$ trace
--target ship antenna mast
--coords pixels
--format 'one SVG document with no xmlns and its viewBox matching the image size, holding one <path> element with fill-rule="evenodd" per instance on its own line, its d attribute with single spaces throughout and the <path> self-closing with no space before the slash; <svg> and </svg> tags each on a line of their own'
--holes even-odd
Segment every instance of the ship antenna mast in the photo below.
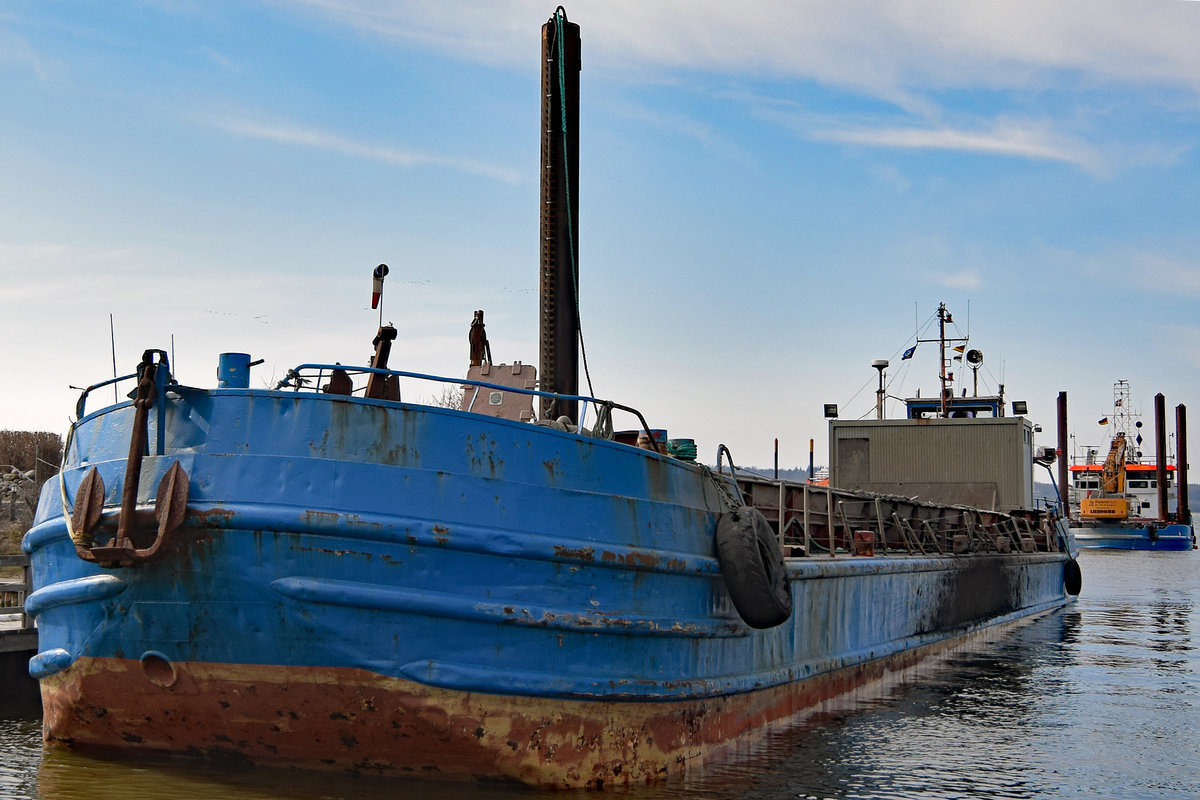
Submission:
<svg viewBox="0 0 1200 800">
<path fill-rule="evenodd" d="M 947 339 L 946 330 L 946 323 L 953 323 L 952 314 L 948 311 L 944 302 L 939 304 L 937 312 L 939 327 L 938 339 L 921 339 L 918 334 L 917 343 L 938 341 L 939 349 L 940 368 L 939 372 L 941 388 L 939 401 L 940 415 L 944 417 L 948 416 L 951 404 L 948 384 L 954 381 L 953 373 L 947 371 L 946 347 L 947 342 L 963 342 L 962 347 L 955 347 L 955 352 L 962 352 L 970 338 L 952 336 Z M 979 360 L 982 361 L 982 354 L 979 354 Z"/>
<path fill-rule="evenodd" d="M 941 414 L 944 418 L 948 413 L 947 399 L 947 378 L 945 352 L 945 324 L 947 315 L 945 303 L 941 302 L 938 309 L 939 325 L 939 346 L 940 380 L 941 390 L 940 394 Z"/>
</svg>

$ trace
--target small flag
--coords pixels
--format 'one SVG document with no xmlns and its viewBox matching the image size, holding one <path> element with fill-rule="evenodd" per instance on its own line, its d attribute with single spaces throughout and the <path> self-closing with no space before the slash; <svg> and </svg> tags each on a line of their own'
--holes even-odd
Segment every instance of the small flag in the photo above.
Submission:
<svg viewBox="0 0 1200 800">
<path fill-rule="evenodd" d="M 963 353 L 965 349 L 965 345 L 960 345 L 962 346 L 957 346 L 953 348 L 954 351 L 958 353 Z"/>
<path fill-rule="evenodd" d="M 904 351 L 901 360 L 906 360 L 912 358 L 915 352 L 917 346 L 913 344 L 913 346 Z"/>
<path fill-rule="evenodd" d="M 1108 423 L 1108 418 L 1106 417 L 1101 419 L 1100 419 L 1098 423 L 1100 425 L 1107 425 Z"/>
<path fill-rule="evenodd" d="M 952 360 L 956 361 L 961 360 L 962 360 L 963 356 L 961 355 L 955 355 Z"/>
<path fill-rule="evenodd" d="M 372 309 L 377 309 L 383 290 L 383 282 L 390 269 L 384 264 L 380 264 L 373 270 L 373 276 Z"/>
</svg>

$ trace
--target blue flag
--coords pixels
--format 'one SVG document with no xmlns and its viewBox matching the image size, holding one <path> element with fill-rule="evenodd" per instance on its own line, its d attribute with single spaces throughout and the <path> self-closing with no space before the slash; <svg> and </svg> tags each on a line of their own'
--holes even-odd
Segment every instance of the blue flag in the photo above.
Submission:
<svg viewBox="0 0 1200 800">
<path fill-rule="evenodd" d="M 906 360 L 912 358 L 915 352 L 917 345 L 914 344 L 913 346 L 904 351 L 901 360 Z"/>
</svg>

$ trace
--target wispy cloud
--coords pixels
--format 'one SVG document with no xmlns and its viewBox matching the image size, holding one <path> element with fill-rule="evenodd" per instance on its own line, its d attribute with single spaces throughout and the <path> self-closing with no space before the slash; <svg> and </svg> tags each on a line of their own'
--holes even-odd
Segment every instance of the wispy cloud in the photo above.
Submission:
<svg viewBox="0 0 1200 800">
<path fill-rule="evenodd" d="M 518 171 L 475 160 L 445 156 L 418 151 L 382 146 L 353 140 L 334 133 L 291 125 L 232 118 L 211 118 L 206 121 L 209 125 L 237 136 L 319 149 L 361 159 L 379 162 L 405 168 L 415 168 L 425 166 L 441 167 L 515 184 L 522 181 Z"/>
<path fill-rule="evenodd" d="M 664 75 L 715 75 L 751 86 L 759 79 L 792 81 L 798 92 L 813 86 L 847 91 L 888 104 L 901 112 L 901 118 L 873 123 L 841 121 L 822 127 L 804 126 L 811 138 L 878 148 L 959 152 L 1071 164 L 1103 178 L 1123 167 L 1167 163 L 1181 151 L 1177 142 L 1134 141 L 1128 136 L 1090 129 L 1086 104 L 1049 112 L 1037 104 L 1045 92 L 1129 88 L 1153 104 L 1194 106 L 1200 96 L 1200 18 L 1193 3 L 1161 3 L 1148 15 L 1141 4 L 1109 0 L 984 0 L 967 4 L 950 0 L 876 0 L 868 6 L 836 0 L 762 0 L 747 8 L 718 0 L 579 0 L 570 7 L 571 19 L 583 26 L 585 61 L 619 80 L 662 80 Z M 273 3 L 378 36 L 424 47 L 450 57 L 531 69 L 527 43 L 530 28 L 547 20 L 547 8 L 529 0 L 506 0 L 465 6 L 422 0 L 391 5 L 368 0 L 268 0 Z M 996 114 L 967 120 L 944 117 L 943 111 L 959 104 L 964 93 L 987 92 Z M 753 113 L 787 126 L 789 109 L 743 99 Z M 712 132 L 696 128 L 686 135 L 711 142 Z"/>
<path fill-rule="evenodd" d="M 585 27 L 587 57 L 605 65 L 662 67 L 811 80 L 861 89 L 880 97 L 908 88 L 957 88 L 982 85 L 998 88 L 1043 87 L 1061 81 L 1152 82 L 1200 91 L 1200 49 L 1194 47 L 1200 23 L 1192 3 L 1159 3 L 1149 15 L 1143 4 L 1108 0 L 984 0 L 965 4 L 956 0 L 875 0 L 868 4 L 828 0 L 761 0 L 748 7 L 719 0 L 577 0 L 570 8 L 571 19 Z M 419 42 L 465 59 L 525 63 L 522 45 L 530 23 L 546 20 L 548 7 L 530 0 L 504 0 L 475 4 L 447 4 L 429 0 L 389 4 L 371 0 L 272 0 L 276 5 L 300 9 L 377 35 Z"/>
<path fill-rule="evenodd" d="M 870 173 L 880 182 L 891 186 L 902 194 L 907 192 L 912 186 L 912 182 L 907 178 L 893 165 L 878 165 L 870 168 Z"/>
<path fill-rule="evenodd" d="M 1200 297 L 1200 261 L 1152 252 L 1140 251 L 1117 256 L 1119 263 L 1111 265 L 1129 278 L 1134 290 L 1143 290 L 1149 287 L 1159 287 L 1172 294 L 1179 294 Z"/>
<path fill-rule="evenodd" d="M 1200 327 L 1190 326 L 1166 326 L 1166 336 L 1162 339 L 1166 345 L 1171 348 L 1178 363 L 1188 365 L 1196 369 L 1200 369 Z"/>
<path fill-rule="evenodd" d="M 208 61 L 221 69 L 235 74 L 243 72 L 245 68 L 243 63 L 232 58 L 221 52 L 210 47 L 202 47 L 197 51 L 201 56 Z"/>
<path fill-rule="evenodd" d="M 25 68 L 42 80 L 49 80 L 54 73 L 60 69 L 59 65 L 36 51 L 27 40 L 10 32 L 0 28 L 0 63 L 11 63 Z"/>
<path fill-rule="evenodd" d="M 1102 159 L 1091 145 L 1054 133 L 1045 126 L 1037 126 L 1001 123 L 989 130 L 972 130 L 943 127 L 900 126 L 872 128 L 867 127 L 815 130 L 808 135 L 815 140 L 832 141 L 863 146 L 896 149 L 954 151 L 1069 163 L 1092 173 L 1105 172 Z"/>
<path fill-rule="evenodd" d="M 1194 242 L 1186 240 L 1174 245 L 1176 252 L 1169 251 L 1170 244 L 1152 248 L 1130 245 L 1097 252 L 1051 248 L 1044 249 L 1038 258 L 1048 270 L 1063 271 L 1090 285 L 1112 287 L 1127 301 L 1135 295 L 1156 295 L 1177 300 L 1200 296 L 1200 260 L 1193 255 L 1196 249 Z"/>
<path fill-rule="evenodd" d="M 750 106 L 757 116 L 783 126 L 803 139 L 885 149 L 947 151 L 1060 162 L 1075 165 L 1094 175 L 1108 175 L 1111 161 L 1163 162 L 1177 156 L 1181 149 L 1169 153 L 1159 150 L 1121 157 L 1114 153 L 1102 153 L 1099 147 L 1064 129 L 1079 123 L 1043 119 L 981 118 L 977 115 L 953 114 L 930 106 L 917 114 L 875 115 L 861 114 L 843 115 L 814 112 L 789 99 L 749 94 L 730 98 Z"/>
<path fill-rule="evenodd" d="M 0 274 L 7 276 L 21 276 L 21 281 L 5 281 L 0 284 L 0 289 L 8 291 L 21 291 L 25 285 L 33 284 L 62 286 L 64 279 L 73 280 L 86 273 L 101 269 L 113 268 L 129 257 L 131 251 L 120 248 L 82 248 L 68 244 L 55 242 L 21 243 L 0 239 Z"/>
<path fill-rule="evenodd" d="M 693 140 L 705 146 L 711 146 L 720 141 L 719 131 L 714 125 L 680 114 L 671 113 L 639 104 L 627 104 L 620 107 L 619 112 L 630 119 L 652 125 L 661 130 Z"/>
<path fill-rule="evenodd" d="M 927 277 L 930 282 L 950 289 L 963 290 L 974 290 L 979 288 L 982 283 L 980 272 L 976 269 L 968 269 L 954 273 L 931 273 Z"/>
</svg>

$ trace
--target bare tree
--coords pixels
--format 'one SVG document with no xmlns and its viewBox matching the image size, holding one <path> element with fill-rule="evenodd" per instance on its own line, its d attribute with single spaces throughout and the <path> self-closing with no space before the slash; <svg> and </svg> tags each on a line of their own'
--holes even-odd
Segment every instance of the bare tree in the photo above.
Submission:
<svg viewBox="0 0 1200 800">
<path fill-rule="evenodd" d="M 35 507 L 42 485 L 57 474 L 62 454 L 62 438 L 55 433 L 2 430 L 0 434 L 0 553 L 18 553 L 20 538 L 32 523 Z"/>
<path fill-rule="evenodd" d="M 441 389 L 440 393 L 430 398 L 427 402 L 429 405 L 447 408 L 458 409 L 462 409 L 463 391 L 460 387 L 447 384 L 441 384 Z"/>
</svg>

